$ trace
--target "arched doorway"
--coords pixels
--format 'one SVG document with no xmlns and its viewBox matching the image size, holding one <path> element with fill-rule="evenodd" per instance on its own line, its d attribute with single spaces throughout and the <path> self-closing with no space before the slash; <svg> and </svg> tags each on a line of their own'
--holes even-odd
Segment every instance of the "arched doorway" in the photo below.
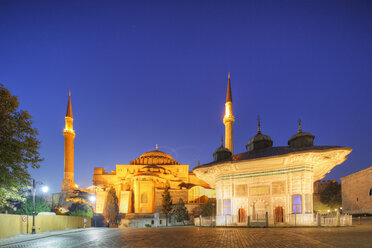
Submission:
<svg viewBox="0 0 372 248">
<path fill-rule="evenodd" d="M 259 201 L 254 202 L 252 206 L 252 220 L 256 220 L 257 221 L 261 220 L 265 220 L 266 216 L 267 208 L 267 202 L 262 200 L 257 200 Z"/>
<path fill-rule="evenodd" d="M 278 206 L 278 208 L 277 206 L 274 210 L 274 219 L 275 223 L 283 223 L 284 218 L 283 207 Z"/>
<path fill-rule="evenodd" d="M 238 213 L 238 221 L 239 223 L 243 223 L 246 222 L 246 212 L 244 208 L 239 208 Z"/>
</svg>

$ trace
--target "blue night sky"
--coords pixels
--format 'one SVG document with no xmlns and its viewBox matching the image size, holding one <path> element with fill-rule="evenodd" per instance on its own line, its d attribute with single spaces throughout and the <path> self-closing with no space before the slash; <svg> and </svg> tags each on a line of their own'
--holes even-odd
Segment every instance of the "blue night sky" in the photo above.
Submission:
<svg viewBox="0 0 372 248">
<path fill-rule="evenodd" d="M 220 138 L 224 133 L 223 118 L 228 72 L 231 72 L 233 107 L 236 120 L 234 127 L 234 153 L 244 152 L 247 141 L 256 134 L 256 116 L 261 115 L 263 133 L 271 136 L 275 146 L 287 145 L 288 139 L 297 132 L 297 119 L 302 118 L 303 130 L 316 136 L 314 145 L 337 145 L 354 148 L 347 162 L 334 168 L 325 179 L 336 179 L 371 166 L 372 119 L 371 115 L 372 71 L 372 1 L 171 1 L 167 2 L 153 1 L 14 1 L 0 0 L 0 81 L 20 100 L 21 108 L 30 112 L 40 133 L 42 161 L 41 168 L 30 172 L 36 179 L 49 185 L 52 192 L 59 192 L 63 177 L 64 155 L 63 131 L 69 88 L 72 96 L 75 136 L 75 182 L 83 187 L 92 185 L 93 167 L 104 167 L 107 171 L 115 169 L 115 164 L 125 164 L 159 145 L 159 149 L 168 153 L 181 163 L 195 167 L 199 158 L 202 164 L 212 161 L 212 153 L 220 145 Z"/>
</svg>

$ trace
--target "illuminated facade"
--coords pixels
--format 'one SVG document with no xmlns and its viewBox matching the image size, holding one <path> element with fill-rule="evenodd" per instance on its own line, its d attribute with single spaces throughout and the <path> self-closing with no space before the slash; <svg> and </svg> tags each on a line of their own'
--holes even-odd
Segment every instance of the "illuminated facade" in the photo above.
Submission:
<svg viewBox="0 0 372 248">
<path fill-rule="evenodd" d="M 65 127 L 63 131 L 65 144 L 64 149 L 64 176 L 61 193 L 53 194 L 53 205 L 66 208 L 73 202 L 84 202 L 91 204 L 87 199 L 87 195 L 96 195 L 96 201 L 95 205 L 97 214 L 103 212 L 107 189 L 111 187 L 115 188 L 119 202 L 119 209 L 120 213 L 146 214 L 157 213 L 161 213 L 162 193 L 165 187 L 170 186 L 170 194 L 174 203 L 177 203 L 181 199 L 190 206 L 196 208 L 198 204 L 205 203 L 211 198 L 215 199 L 215 191 L 209 187 L 209 185 L 195 176 L 192 172 L 189 172 L 189 165 L 183 165 L 174 160 L 170 155 L 158 150 L 157 145 L 155 151 L 147 152 L 143 154 L 138 158 L 132 161 L 127 165 L 116 165 L 116 170 L 106 173 L 104 168 L 95 168 L 93 178 L 93 186 L 86 189 L 79 189 L 74 180 L 74 144 L 75 132 L 73 129 L 73 119 L 71 103 L 71 94 L 69 93 L 67 112 L 65 118 Z"/>
<path fill-rule="evenodd" d="M 166 186 L 170 187 L 170 193 L 173 203 L 177 203 L 180 198 L 186 203 L 204 203 L 210 198 L 215 198 L 215 191 L 209 187 L 209 185 L 195 176 L 192 172 L 189 172 L 189 165 L 182 165 L 176 161 L 169 155 L 156 149 L 156 150 L 144 153 L 139 157 L 126 165 L 116 165 L 116 170 L 106 173 L 104 168 L 94 168 L 93 182 L 96 187 L 96 195 L 97 201 L 96 209 L 97 213 L 102 213 L 106 196 L 106 190 L 110 187 L 115 187 L 119 201 L 119 213 L 125 213 L 145 214 L 154 213 L 161 213 L 162 193 Z"/>
<path fill-rule="evenodd" d="M 288 146 L 273 147 L 273 142 L 269 136 L 262 134 L 260 119 L 258 121 L 258 133 L 248 141 L 245 152 L 233 155 L 233 145 L 227 141 L 232 139 L 232 125 L 234 118 L 232 114 L 232 97 L 226 99 L 226 114 L 223 120 L 226 127 L 226 148 L 222 145 L 213 153 L 214 161 L 192 169 L 194 173 L 216 190 L 217 208 L 216 225 L 247 225 L 248 215 L 251 222 L 265 222 L 267 212 L 269 224 L 285 224 L 310 225 L 314 224 L 313 205 L 313 186 L 314 182 L 323 178 L 335 166 L 344 162 L 352 148 L 331 146 L 313 146 L 314 135 L 302 131 L 301 122 L 299 122 L 299 129 L 297 134 L 293 135 L 288 142 Z M 228 87 L 228 96 L 231 95 L 230 77 Z"/>
</svg>

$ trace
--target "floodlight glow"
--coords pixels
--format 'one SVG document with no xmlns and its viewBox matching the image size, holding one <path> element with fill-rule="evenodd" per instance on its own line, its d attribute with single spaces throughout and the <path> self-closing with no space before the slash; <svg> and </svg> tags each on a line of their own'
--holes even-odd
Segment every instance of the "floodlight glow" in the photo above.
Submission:
<svg viewBox="0 0 372 248">
<path fill-rule="evenodd" d="M 42 189 L 42 190 L 45 194 L 48 190 L 48 186 L 43 186 Z"/>
<path fill-rule="evenodd" d="M 96 197 L 94 196 L 90 196 L 89 199 L 91 202 L 95 202 L 96 201 Z"/>
</svg>

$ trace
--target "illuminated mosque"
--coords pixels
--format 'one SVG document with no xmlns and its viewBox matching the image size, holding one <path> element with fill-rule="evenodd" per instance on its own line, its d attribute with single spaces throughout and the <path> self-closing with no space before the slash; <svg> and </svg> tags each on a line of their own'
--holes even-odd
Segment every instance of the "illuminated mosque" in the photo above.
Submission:
<svg viewBox="0 0 372 248">
<path fill-rule="evenodd" d="M 65 141 L 64 154 L 64 178 L 62 184 L 62 194 L 67 201 L 80 201 L 84 195 L 94 194 L 96 197 L 95 209 L 96 213 L 103 213 L 105 200 L 109 187 L 115 188 L 119 203 L 119 212 L 126 214 L 146 214 L 161 213 L 162 197 L 163 190 L 168 186 L 173 203 L 177 203 L 181 198 L 187 205 L 189 212 L 203 203 L 207 203 L 209 199 L 215 199 L 215 191 L 204 181 L 196 177 L 194 173 L 189 171 L 189 165 L 179 163 L 167 153 L 158 150 L 157 144 L 154 151 L 145 152 L 140 156 L 126 165 L 116 164 L 116 170 L 107 173 L 104 168 L 94 168 L 93 182 L 93 186 L 86 189 L 79 189 L 74 180 L 74 144 L 75 132 L 73 129 L 73 117 L 71 103 L 71 94 L 69 94 L 68 104 L 65 119 L 65 126 L 63 133 Z"/>
<path fill-rule="evenodd" d="M 246 152 L 238 154 L 233 154 L 233 125 L 235 121 L 232 98 L 231 85 L 229 73 L 224 117 L 223 121 L 225 128 L 225 143 L 218 147 L 213 154 L 213 162 L 198 166 L 190 172 L 189 165 L 183 165 L 173 159 L 170 155 L 158 150 L 157 145 L 154 151 L 146 152 L 128 164 L 116 164 L 116 170 L 107 173 L 104 168 L 94 168 L 93 186 L 82 191 L 96 195 L 96 213 L 102 213 L 108 187 L 114 187 L 119 201 L 119 211 L 128 215 L 137 216 L 145 215 L 158 216 L 161 211 L 162 193 L 165 187 L 169 186 L 173 204 L 181 198 L 190 210 L 211 199 L 217 200 L 216 225 L 246 225 L 249 215 L 252 221 L 261 221 L 267 217 L 269 224 L 295 224 L 310 225 L 314 224 L 313 205 L 314 182 L 323 178 L 336 166 L 344 162 L 352 149 L 347 147 L 331 146 L 314 146 L 314 136 L 307 132 L 303 132 L 300 120 L 298 131 L 288 140 L 288 146 L 273 146 L 273 142 L 269 136 L 262 133 L 260 119 L 258 119 L 258 127 L 256 135 L 249 139 L 246 148 Z M 63 132 L 65 139 L 65 154 L 64 177 L 62 185 L 62 193 L 68 196 L 77 188 L 74 182 L 74 143 L 75 133 L 73 129 L 73 121 L 71 105 L 71 97 L 69 96 L 65 128 Z M 161 223 L 158 218 L 157 226 Z"/>
</svg>

